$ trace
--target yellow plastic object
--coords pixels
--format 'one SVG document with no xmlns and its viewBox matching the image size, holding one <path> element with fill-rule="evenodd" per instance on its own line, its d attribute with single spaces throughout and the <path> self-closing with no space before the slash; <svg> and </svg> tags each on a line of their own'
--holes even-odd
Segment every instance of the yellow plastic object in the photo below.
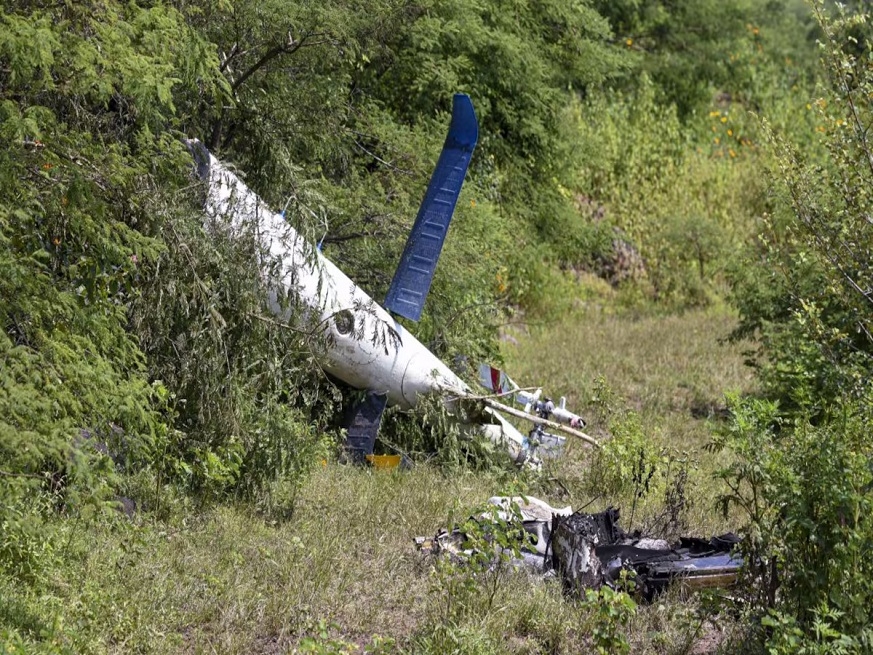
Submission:
<svg viewBox="0 0 873 655">
<path fill-rule="evenodd" d="M 375 469 L 393 469 L 400 465 L 401 459 L 401 455 L 368 455 L 365 456 L 367 460 Z"/>
</svg>

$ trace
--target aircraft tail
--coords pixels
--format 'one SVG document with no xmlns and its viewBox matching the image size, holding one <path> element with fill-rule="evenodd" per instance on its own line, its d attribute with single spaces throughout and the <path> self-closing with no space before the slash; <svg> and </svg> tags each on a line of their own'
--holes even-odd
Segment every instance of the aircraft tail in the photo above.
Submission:
<svg viewBox="0 0 873 655">
<path fill-rule="evenodd" d="M 387 295 L 385 305 L 389 311 L 415 321 L 420 318 L 447 232 L 475 145 L 478 139 L 478 124 L 471 100 L 466 94 L 455 94 L 453 101 L 453 112 L 449 131 L 440 156 Z"/>
</svg>

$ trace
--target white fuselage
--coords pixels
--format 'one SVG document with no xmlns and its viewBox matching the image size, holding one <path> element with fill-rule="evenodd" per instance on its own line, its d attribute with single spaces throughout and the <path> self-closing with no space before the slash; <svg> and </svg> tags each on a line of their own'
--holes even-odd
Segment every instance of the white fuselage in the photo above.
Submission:
<svg viewBox="0 0 873 655">
<path fill-rule="evenodd" d="M 277 301 L 278 293 L 290 293 L 301 301 L 321 327 L 326 338 L 326 358 L 321 362 L 326 371 L 354 387 L 387 394 L 389 404 L 408 409 L 416 407 L 420 394 L 442 393 L 451 404 L 452 399 L 470 395 L 470 388 L 387 312 L 290 226 L 282 214 L 274 212 L 231 171 L 209 153 L 206 212 L 209 219 L 229 226 L 237 234 L 253 234 L 262 252 L 262 270 L 271 270 L 270 283 L 273 288 L 271 306 L 276 313 L 287 320 L 289 312 Z M 493 422 L 474 426 L 475 430 L 508 448 L 513 457 L 523 461 L 527 456 L 524 436 L 500 414 L 490 408 L 485 408 Z"/>
<path fill-rule="evenodd" d="M 297 233 L 281 214 L 271 211 L 237 176 L 210 154 L 209 177 L 206 210 L 210 219 L 229 221 L 231 229 L 239 234 L 255 230 L 257 241 L 263 251 L 263 265 L 275 271 L 269 282 L 282 288 L 277 291 L 291 291 L 313 312 L 327 339 L 327 357 L 322 366 L 330 373 L 355 387 L 388 394 L 389 404 L 410 408 L 416 406 L 418 395 L 439 391 L 459 395 L 470 393 L 467 385 L 337 267 Z M 283 313 L 274 295 L 272 305 L 276 313 Z"/>
</svg>

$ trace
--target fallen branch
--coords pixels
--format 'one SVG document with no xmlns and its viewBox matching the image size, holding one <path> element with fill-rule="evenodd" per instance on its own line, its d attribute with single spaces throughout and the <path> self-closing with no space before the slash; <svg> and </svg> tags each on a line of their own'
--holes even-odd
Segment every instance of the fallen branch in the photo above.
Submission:
<svg viewBox="0 0 873 655">
<path fill-rule="evenodd" d="M 509 391 L 483 395 L 465 395 L 458 398 L 462 398 L 465 400 L 476 400 L 481 401 L 512 396 L 519 392 L 534 392 L 539 389 L 536 387 L 516 387 Z M 531 415 L 525 414 L 526 417 Z"/>
</svg>

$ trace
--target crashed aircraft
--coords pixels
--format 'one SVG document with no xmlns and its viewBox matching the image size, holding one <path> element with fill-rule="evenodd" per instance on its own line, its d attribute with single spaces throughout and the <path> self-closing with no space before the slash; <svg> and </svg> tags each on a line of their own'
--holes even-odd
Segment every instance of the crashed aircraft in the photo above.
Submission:
<svg viewBox="0 0 873 655">
<path fill-rule="evenodd" d="M 663 539 L 627 533 L 619 525 L 620 511 L 614 508 L 593 514 L 572 511 L 572 507 L 556 508 L 537 498 L 496 496 L 489 499 L 488 504 L 499 508 L 498 518 L 505 521 L 519 520 L 522 528 L 529 536 L 520 550 L 521 559 L 517 562 L 535 573 L 559 577 L 566 594 L 583 598 L 586 590 L 605 586 L 620 588 L 627 573 L 633 579 L 635 592 L 645 600 L 651 600 L 674 585 L 686 590 L 713 588 L 726 589 L 736 584 L 743 562 L 734 550 L 741 540 L 731 532 L 708 539 L 683 537 L 672 544 Z M 462 561 L 471 555 L 467 537 L 461 528 L 441 530 L 433 538 L 417 537 L 414 541 L 417 550 L 437 556 L 449 555 Z M 487 512 L 472 518 L 478 523 L 485 524 L 492 519 Z"/>
<path fill-rule="evenodd" d="M 448 135 L 383 306 L 378 304 L 292 227 L 281 212 L 274 212 L 229 168 L 194 140 L 187 142 L 206 187 L 205 213 L 208 219 L 226 221 L 236 234 L 255 234 L 262 251 L 262 270 L 271 269 L 274 289 L 271 307 L 284 320 L 288 311 L 278 302 L 279 294 L 293 294 L 307 307 L 323 330 L 328 351 L 322 365 L 326 371 L 355 388 L 366 390 L 366 397 L 355 407 L 347 427 L 347 448 L 357 460 L 372 453 L 382 414 L 387 404 L 413 409 L 423 395 L 439 394 L 451 412 L 459 400 L 473 398 L 484 406 L 477 423 L 463 426 L 469 433 L 478 433 L 507 448 L 516 462 L 538 465 L 538 452 L 559 451 L 564 438 L 545 432 L 545 427 L 560 430 L 596 444 L 592 438 L 577 430 L 585 424 L 580 417 L 536 394 L 523 393 L 517 386 L 506 388 L 502 372 L 482 379 L 495 396 L 510 396 L 525 407 L 524 412 L 499 402 L 494 398 L 482 398 L 400 324 L 395 316 L 419 320 L 478 135 L 477 121 L 470 97 L 459 94 L 454 96 L 452 116 Z M 535 428 L 525 435 L 503 416 L 503 412 L 533 422 Z"/>
</svg>

